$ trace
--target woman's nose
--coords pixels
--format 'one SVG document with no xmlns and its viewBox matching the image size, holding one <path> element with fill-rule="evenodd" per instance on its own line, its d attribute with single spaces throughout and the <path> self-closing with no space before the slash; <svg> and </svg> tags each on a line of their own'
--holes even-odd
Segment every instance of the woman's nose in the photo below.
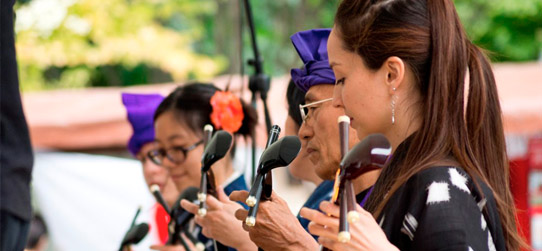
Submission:
<svg viewBox="0 0 542 251">
<path fill-rule="evenodd" d="M 339 84 L 334 86 L 333 96 L 332 105 L 335 107 L 340 108 L 344 107 L 342 101 L 342 85 Z"/>
</svg>

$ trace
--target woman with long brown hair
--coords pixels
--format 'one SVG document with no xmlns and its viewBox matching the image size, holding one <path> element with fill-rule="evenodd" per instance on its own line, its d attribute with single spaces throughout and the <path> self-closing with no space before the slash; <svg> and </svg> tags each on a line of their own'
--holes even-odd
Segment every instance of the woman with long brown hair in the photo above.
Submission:
<svg viewBox="0 0 542 251">
<path fill-rule="evenodd" d="M 452 0 L 343 0 L 338 9 L 333 30 L 328 41 L 329 62 L 337 79 L 334 96 L 334 105 L 343 107 L 360 139 L 372 133 L 382 133 L 388 138 L 394 150 L 392 159 L 376 183 L 365 209 L 358 208 L 362 218 L 350 227 L 352 238 L 348 243 L 337 242 L 339 208 L 329 203 L 320 204 L 324 214 L 304 208 L 301 215 L 313 221 L 309 227 L 311 233 L 320 236 L 319 243 L 334 250 L 518 250 L 522 242 L 516 231 L 514 208 L 509 188 L 509 172 L 501 114 L 496 85 L 489 61 L 481 50 L 469 41 L 456 13 Z"/>
</svg>

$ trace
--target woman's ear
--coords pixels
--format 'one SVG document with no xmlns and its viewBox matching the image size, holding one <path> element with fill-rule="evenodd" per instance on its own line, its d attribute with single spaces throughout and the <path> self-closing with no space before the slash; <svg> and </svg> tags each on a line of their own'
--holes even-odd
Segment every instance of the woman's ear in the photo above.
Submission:
<svg viewBox="0 0 542 251">
<path fill-rule="evenodd" d="M 382 67 L 383 72 L 386 74 L 385 80 L 386 84 L 389 88 L 390 95 L 392 95 L 396 92 L 394 91 L 399 88 L 405 76 L 405 65 L 403 60 L 398 57 L 394 56 L 388 58 L 385 62 Z"/>
</svg>

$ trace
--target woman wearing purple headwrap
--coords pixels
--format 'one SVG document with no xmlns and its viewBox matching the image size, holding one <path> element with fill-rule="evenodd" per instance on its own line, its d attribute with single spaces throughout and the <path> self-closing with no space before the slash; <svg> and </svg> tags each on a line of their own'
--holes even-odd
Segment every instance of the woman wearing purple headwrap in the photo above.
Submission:
<svg viewBox="0 0 542 251">
<path fill-rule="evenodd" d="M 179 195 L 179 192 L 165 169 L 154 163 L 148 158 L 148 153 L 157 148 L 154 135 L 153 116 L 156 109 L 164 97 L 158 94 L 138 94 L 122 93 L 122 101 L 127 111 L 128 119 L 133 129 L 133 133 L 128 143 L 128 149 L 132 155 L 138 159 L 142 164 L 143 175 L 146 183 L 149 188 L 154 185 L 158 185 L 163 196 L 170 209 Z M 168 232 L 167 225 L 169 221 L 169 214 L 156 202 L 153 219 L 155 220 L 151 223 L 151 232 L 156 233 L 159 244 L 164 244 L 168 238 Z"/>
</svg>

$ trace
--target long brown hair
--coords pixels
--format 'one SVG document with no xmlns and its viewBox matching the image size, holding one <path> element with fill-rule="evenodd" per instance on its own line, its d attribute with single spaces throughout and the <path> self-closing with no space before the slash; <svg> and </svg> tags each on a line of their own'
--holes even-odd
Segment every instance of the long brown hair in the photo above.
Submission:
<svg viewBox="0 0 542 251">
<path fill-rule="evenodd" d="M 367 205 L 369 211 L 377 218 L 393 193 L 412 176 L 422 170 L 435 165 L 451 157 L 472 177 L 478 177 L 490 186 L 494 193 L 506 241 L 507 250 L 517 250 L 523 242 L 517 233 L 515 222 L 515 209 L 509 187 L 509 171 L 500 106 L 496 85 L 490 62 L 479 48 L 470 42 L 465 33 L 451 0 L 343 0 L 338 9 L 335 19 L 336 28 L 345 48 L 358 54 L 369 69 L 377 71 L 389 57 L 396 56 L 403 60 L 416 78 L 416 87 L 420 93 L 421 125 L 417 132 L 409 139 L 411 147 L 406 149 L 400 164 L 384 170 Z M 468 98 L 465 109 L 465 89 L 468 88 Z M 469 78 L 467 88 L 466 84 L 467 69 Z"/>
</svg>

